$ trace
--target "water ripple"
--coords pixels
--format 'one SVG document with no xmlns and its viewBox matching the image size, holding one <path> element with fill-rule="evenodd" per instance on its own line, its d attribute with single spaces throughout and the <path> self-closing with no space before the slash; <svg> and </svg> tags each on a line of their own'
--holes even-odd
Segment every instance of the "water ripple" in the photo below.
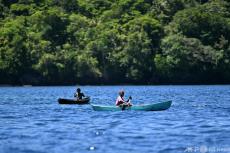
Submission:
<svg viewBox="0 0 230 153">
<path fill-rule="evenodd" d="M 45 153 L 51 152 L 60 153 L 66 152 L 70 153 L 81 152 L 91 153 L 92 152 L 99 153 L 103 152 L 110 153 L 118 152 L 123 153 L 147 153 L 151 152 L 170 153 L 184 152 L 188 146 L 201 146 L 199 145 L 214 146 L 229 145 L 230 139 L 229 135 L 230 131 L 230 123 L 229 119 L 230 115 L 230 86 L 83 86 L 82 89 L 86 94 L 92 97 L 92 104 L 114 105 L 117 93 L 121 89 L 126 90 L 126 97 L 132 95 L 134 104 L 152 103 L 162 101 L 169 100 L 173 101 L 172 107 L 168 110 L 159 112 L 144 112 L 132 111 L 110 112 L 99 112 L 93 111 L 90 105 L 59 105 L 56 100 L 60 97 L 72 97 L 76 87 L 30 87 L 26 88 L 20 87 L 0 87 L 0 152 L 9 153 L 13 152 L 22 153 L 28 152 Z"/>
</svg>

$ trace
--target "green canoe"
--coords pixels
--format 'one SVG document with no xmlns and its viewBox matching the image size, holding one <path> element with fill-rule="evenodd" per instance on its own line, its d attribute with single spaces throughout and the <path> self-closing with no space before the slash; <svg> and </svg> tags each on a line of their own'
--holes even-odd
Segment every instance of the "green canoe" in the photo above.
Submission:
<svg viewBox="0 0 230 153">
<path fill-rule="evenodd" d="M 147 111 L 158 111 L 165 110 L 169 108 L 170 108 L 170 107 L 172 103 L 172 101 L 167 101 L 165 102 L 164 102 L 153 104 L 138 105 L 128 106 L 123 107 L 121 106 L 113 106 L 97 105 L 91 105 L 93 109 L 93 110 L 98 111 L 113 111 L 130 110 Z"/>
</svg>

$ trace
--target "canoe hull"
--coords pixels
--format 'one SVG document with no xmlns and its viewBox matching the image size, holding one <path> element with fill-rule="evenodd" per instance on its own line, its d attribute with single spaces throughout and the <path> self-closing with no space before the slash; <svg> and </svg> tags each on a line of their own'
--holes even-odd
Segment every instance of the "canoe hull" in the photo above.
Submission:
<svg viewBox="0 0 230 153">
<path fill-rule="evenodd" d="M 169 108 L 170 108 L 170 107 L 172 103 L 172 101 L 168 101 L 164 102 L 155 104 L 139 105 L 128 106 L 124 107 L 114 106 L 109 106 L 95 105 L 91 105 L 93 109 L 93 110 L 98 111 L 114 111 L 129 110 L 146 111 L 160 111 L 165 110 Z"/>
<path fill-rule="evenodd" d="M 58 101 L 59 104 L 89 104 L 90 100 L 90 98 L 88 97 L 80 100 L 74 99 L 69 99 L 59 98 Z"/>
</svg>

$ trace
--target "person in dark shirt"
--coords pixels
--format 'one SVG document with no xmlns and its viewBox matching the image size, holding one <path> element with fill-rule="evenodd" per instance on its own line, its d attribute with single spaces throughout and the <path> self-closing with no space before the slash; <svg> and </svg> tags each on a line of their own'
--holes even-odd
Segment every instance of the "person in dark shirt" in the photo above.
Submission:
<svg viewBox="0 0 230 153">
<path fill-rule="evenodd" d="M 86 96 L 82 93 L 81 94 L 81 89 L 79 88 L 77 88 L 76 93 L 75 92 L 74 97 L 76 97 L 77 99 L 81 99 Z"/>
</svg>

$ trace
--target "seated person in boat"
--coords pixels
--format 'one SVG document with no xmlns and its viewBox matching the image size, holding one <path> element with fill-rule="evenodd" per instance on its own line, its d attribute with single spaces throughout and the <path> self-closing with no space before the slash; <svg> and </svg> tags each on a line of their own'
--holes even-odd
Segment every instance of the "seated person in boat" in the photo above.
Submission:
<svg viewBox="0 0 230 153">
<path fill-rule="evenodd" d="M 77 90 L 75 94 L 74 93 L 74 97 L 76 97 L 77 99 L 81 99 L 86 96 L 82 93 L 81 94 L 81 89 L 79 88 L 77 88 Z"/>
<path fill-rule="evenodd" d="M 131 95 L 127 101 L 124 100 L 124 91 L 122 90 L 123 91 L 119 91 L 119 96 L 117 98 L 116 102 L 116 106 L 124 106 L 124 105 L 128 106 L 132 106 L 131 101 L 132 98 Z"/>
</svg>

